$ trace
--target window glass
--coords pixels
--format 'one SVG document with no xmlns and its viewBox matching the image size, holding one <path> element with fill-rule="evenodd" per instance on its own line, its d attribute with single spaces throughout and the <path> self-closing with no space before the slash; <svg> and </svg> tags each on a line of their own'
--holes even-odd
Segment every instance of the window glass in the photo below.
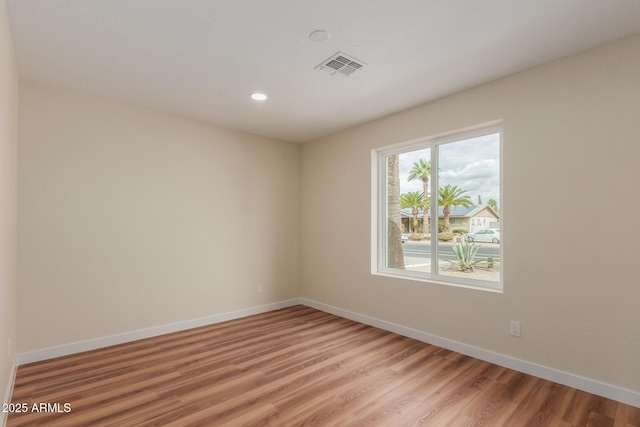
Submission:
<svg viewBox="0 0 640 427">
<path fill-rule="evenodd" d="M 439 163 L 438 202 L 439 216 L 442 220 L 442 225 L 439 229 L 438 248 L 438 274 L 446 276 L 485 281 L 500 282 L 500 245 L 498 240 L 489 229 L 492 222 L 496 229 L 500 220 L 498 212 L 492 212 L 487 202 L 493 199 L 499 206 L 500 194 L 500 134 L 495 133 L 438 145 Z M 469 227 L 453 226 L 452 218 L 468 219 L 477 218 L 475 224 L 469 221 Z M 456 247 L 460 248 L 467 257 L 473 257 L 467 261 L 470 265 L 462 266 L 455 251 Z M 474 240 L 476 234 L 480 237 Z"/>
<path fill-rule="evenodd" d="M 443 138 L 415 142 L 386 149 L 375 150 L 375 163 L 377 169 L 377 225 L 373 240 L 377 247 L 373 272 L 397 275 L 422 280 L 431 280 L 501 289 L 502 253 L 501 224 L 501 177 L 500 172 L 501 128 L 494 126 Z"/>
</svg>

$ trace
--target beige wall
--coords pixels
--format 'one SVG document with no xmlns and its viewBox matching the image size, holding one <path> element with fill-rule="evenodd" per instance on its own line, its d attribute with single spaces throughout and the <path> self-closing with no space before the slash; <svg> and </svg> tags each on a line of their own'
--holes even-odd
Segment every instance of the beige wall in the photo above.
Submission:
<svg viewBox="0 0 640 427">
<path fill-rule="evenodd" d="M 209 126 L 200 123 L 106 100 L 22 83 L 20 90 L 19 210 L 19 275 L 18 320 L 19 352 L 23 352 L 202 317 L 289 299 L 299 296 L 300 146 Z M 256 284 L 264 284 L 264 293 L 256 293 Z"/>
<path fill-rule="evenodd" d="M 17 156 L 18 104 L 18 77 L 9 26 L 7 18 L 5 0 L 0 0 L 0 395 L 3 401 L 10 396 L 3 396 L 11 377 L 15 357 L 16 329 L 16 302 L 17 212 Z M 0 425 L 5 414 L 0 413 Z M 11 349 L 7 348 L 11 340 Z"/>
<path fill-rule="evenodd" d="M 632 390 L 640 393 L 640 281 L 637 267 L 639 230 L 617 228 L 620 218 L 634 218 L 640 211 L 638 188 L 640 177 L 640 35 L 523 72 L 302 146 L 302 296 L 330 305 L 389 321 L 442 337 Z M 371 149 L 498 119 L 504 119 L 502 228 L 504 247 L 504 294 L 500 294 L 370 275 L 370 251 Z M 513 338 L 508 335 L 510 319 L 522 323 L 522 338 Z M 361 214 L 345 220 L 344 209 Z M 539 207 L 544 205 L 547 215 L 539 216 Z M 567 225 L 563 218 L 577 218 Z"/>
</svg>

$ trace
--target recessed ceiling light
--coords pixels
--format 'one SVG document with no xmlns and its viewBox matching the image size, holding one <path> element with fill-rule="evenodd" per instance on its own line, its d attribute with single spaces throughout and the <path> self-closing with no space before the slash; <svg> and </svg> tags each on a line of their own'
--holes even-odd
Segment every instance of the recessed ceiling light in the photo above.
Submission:
<svg viewBox="0 0 640 427">
<path fill-rule="evenodd" d="M 311 32 L 308 38 L 314 42 L 318 43 L 322 43 L 326 42 L 329 38 L 330 37 L 328 32 L 323 30 L 318 30 Z"/>
<path fill-rule="evenodd" d="M 262 93 L 253 93 L 252 95 L 251 93 L 251 98 L 258 101 L 262 101 L 267 99 L 267 98 L 266 94 Z"/>
</svg>

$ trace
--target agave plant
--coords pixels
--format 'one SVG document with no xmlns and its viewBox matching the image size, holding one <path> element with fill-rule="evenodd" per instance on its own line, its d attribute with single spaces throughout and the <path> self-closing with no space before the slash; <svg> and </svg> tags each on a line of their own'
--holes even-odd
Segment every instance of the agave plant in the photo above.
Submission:
<svg viewBox="0 0 640 427">
<path fill-rule="evenodd" d="M 458 242 L 452 246 L 453 251 L 457 258 L 457 262 L 449 261 L 453 264 L 458 266 L 463 271 L 474 271 L 474 265 L 484 261 L 482 260 L 475 260 L 475 257 L 480 247 L 481 246 L 474 242 L 470 244 L 467 242 L 462 243 Z"/>
</svg>

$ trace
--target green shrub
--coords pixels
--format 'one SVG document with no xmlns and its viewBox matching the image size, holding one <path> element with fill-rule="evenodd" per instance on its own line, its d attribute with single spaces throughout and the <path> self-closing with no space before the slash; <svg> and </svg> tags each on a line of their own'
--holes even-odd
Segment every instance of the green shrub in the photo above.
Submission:
<svg viewBox="0 0 640 427">
<path fill-rule="evenodd" d="M 453 251 L 455 254 L 458 262 L 448 261 L 457 266 L 463 271 L 474 271 L 474 265 L 484 261 L 482 260 L 474 260 L 475 257 L 480 247 L 476 242 L 470 244 L 466 242 L 462 243 L 458 242 L 452 246 Z"/>
<path fill-rule="evenodd" d="M 464 229 L 454 229 L 453 232 L 455 234 L 468 234 L 469 232 L 468 230 Z"/>
<path fill-rule="evenodd" d="M 424 239 L 424 235 L 421 233 L 412 233 L 409 237 L 409 239 L 415 241 L 419 241 L 423 239 Z"/>
<path fill-rule="evenodd" d="M 438 234 L 438 239 L 441 241 L 451 241 L 453 238 L 453 232 L 449 231 L 450 232 L 442 232 Z"/>
</svg>

